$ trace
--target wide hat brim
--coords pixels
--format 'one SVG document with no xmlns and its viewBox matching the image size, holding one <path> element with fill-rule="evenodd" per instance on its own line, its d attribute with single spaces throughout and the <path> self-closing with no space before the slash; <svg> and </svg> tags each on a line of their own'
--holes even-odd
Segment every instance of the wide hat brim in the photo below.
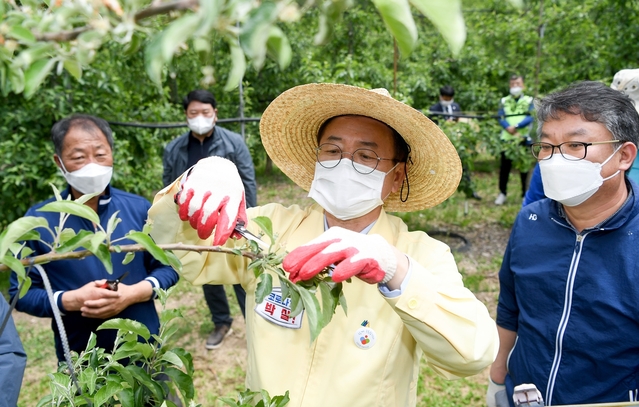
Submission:
<svg viewBox="0 0 639 407">
<path fill-rule="evenodd" d="M 317 136 L 320 126 L 330 118 L 343 115 L 358 115 L 370 117 L 387 124 L 397 131 L 410 146 L 412 163 L 408 162 L 408 178 L 410 185 L 410 194 L 406 202 L 401 202 L 399 192 L 391 194 L 385 201 L 384 209 L 393 212 L 409 212 L 433 207 L 444 201 L 456 191 L 461 177 L 462 169 L 459 157 L 453 145 L 441 129 L 419 111 L 392 98 L 385 89 L 370 90 L 348 85 L 322 83 L 301 85 L 283 92 L 266 109 L 260 121 L 260 131 L 263 146 L 272 160 L 292 181 L 305 190 L 309 190 L 314 177 L 316 158 Z"/>
</svg>

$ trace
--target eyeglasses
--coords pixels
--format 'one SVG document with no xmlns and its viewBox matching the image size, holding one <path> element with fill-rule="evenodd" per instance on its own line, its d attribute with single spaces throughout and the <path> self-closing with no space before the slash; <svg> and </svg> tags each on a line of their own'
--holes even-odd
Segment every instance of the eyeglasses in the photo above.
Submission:
<svg viewBox="0 0 639 407">
<path fill-rule="evenodd" d="M 348 154 L 351 155 L 353 168 L 358 172 L 364 174 L 371 174 L 376 168 L 381 160 L 395 161 L 394 159 L 380 158 L 375 151 L 368 149 L 356 149 L 353 153 L 343 152 L 339 146 L 331 143 L 325 143 L 316 148 L 317 160 L 320 165 L 325 168 L 334 168 L 340 163 L 344 154 Z M 360 166 L 356 166 L 355 163 L 360 164 Z"/>
<path fill-rule="evenodd" d="M 570 141 L 555 145 L 543 142 L 534 142 L 531 146 L 532 155 L 539 160 L 546 160 L 551 158 L 556 147 L 565 159 L 575 161 L 584 159 L 587 154 L 587 148 L 592 145 L 609 144 L 623 142 L 620 140 L 607 140 L 609 141 L 591 142 L 584 142 Z"/>
</svg>

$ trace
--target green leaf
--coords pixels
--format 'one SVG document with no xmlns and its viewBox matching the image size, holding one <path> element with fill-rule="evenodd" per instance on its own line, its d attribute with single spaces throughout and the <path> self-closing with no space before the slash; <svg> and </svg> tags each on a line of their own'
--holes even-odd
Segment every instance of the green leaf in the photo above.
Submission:
<svg viewBox="0 0 639 407">
<path fill-rule="evenodd" d="M 193 364 L 192 355 L 184 349 L 182 348 L 175 348 L 171 350 L 171 351 L 179 357 L 182 361 L 184 365 L 184 367 L 188 375 L 189 373 L 191 376 L 194 370 Z"/>
<path fill-rule="evenodd" d="M 150 234 L 152 230 L 152 225 L 149 221 L 148 218 L 147 221 L 145 223 L 141 232 L 145 234 L 150 235 Z"/>
<path fill-rule="evenodd" d="M 160 359 L 161 360 L 165 361 L 174 365 L 180 368 L 184 365 L 182 361 L 175 353 L 171 351 L 168 351 L 164 353 Z"/>
<path fill-rule="evenodd" d="M 197 37 L 192 40 L 193 42 L 193 49 L 197 52 L 203 52 L 207 54 L 210 53 L 211 49 L 211 44 L 210 40 L 202 37 Z"/>
<path fill-rule="evenodd" d="M 22 242 L 30 240 L 39 240 L 40 238 L 40 233 L 35 230 L 32 230 L 28 231 L 17 240 L 20 242 Z"/>
<path fill-rule="evenodd" d="M 311 344 L 316 339 L 322 329 L 325 325 L 320 312 L 320 306 L 316 297 L 303 287 L 299 287 L 299 293 L 302 300 L 309 325 L 311 336 Z"/>
<path fill-rule="evenodd" d="M 149 77 L 156 85 L 161 86 L 162 80 L 162 74 L 164 63 L 162 56 L 162 49 L 161 44 L 162 36 L 158 34 L 149 42 L 145 49 L 145 69 Z"/>
<path fill-rule="evenodd" d="M 73 201 L 65 201 L 53 201 L 41 207 L 38 211 L 47 212 L 51 212 L 68 213 L 89 220 L 98 226 L 100 223 L 99 216 L 95 211 L 77 200 Z"/>
<path fill-rule="evenodd" d="M 272 26 L 270 30 L 267 42 L 267 54 L 278 63 L 280 69 L 284 69 L 289 66 L 292 58 L 292 51 L 289 40 L 280 28 L 276 26 Z"/>
<path fill-rule="evenodd" d="M 289 282 L 285 277 L 278 275 L 278 279 L 280 284 L 281 294 L 282 298 L 284 299 L 289 297 L 289 288 L 288 284 L 290 284 Z"/>
<path fill-rule="evenodd" d="M 53 405 L 54 405 L 53 400 L 53 396 L 50 394 L 49 394 L 40 399 L 36 407 L 49 407 Z M 2 3 L 3 2 L 0 2 L 0 7 Z"/>
<path fill-rule="evenodd" d="M 135 343 L 134 349 L 136 352 L 144 357 L 144 359 L 149 360 L 153 354 L 155 350 L 155 346 L 149 343 L 141 343 L 137 342 L 139 343 Z"/>
<path fill-rule="evenodd" d="M 117 371 L 122 378 L 130 385 L 128 386 L 134 387 L 135 385 L 135 380 L 132 375 L 130 371 L 127 370 L 124 366 L 117 362 L 112 362 L 109 367 Z"/>
<path fill-rule="evenodd" d="M 262 303 L 267 296 L 272 292 L 272 277 L 269 273 L 264 273 L 260 276 L 260 280 L 257 285 L 255 292 L 255 300 L 257 304 Z"/>
<path fill-rule="evenodd" d="M 101 324 L 96 330 L 109 329 L 116 329 L 131 332 L 136 334 L 147 340 L 150 338 L 150 333 L 147 327 L 143 324 L 137 321 L 127 319 L 117 318 L 113 318 L 115 319 L 108 320 Z"/>
<path fill-rule="evenodd" d="M 343 309 L 346 316 L 347 314 L 348 309 L 347 305 L 346 298 L 343 292 L 342 285 L 342 283 L 339 283 L 339 304 Z"/>
<path fill-rule="evenodd" d="M 13 25 L 9 31 L 8 36 L 18 40 L 25 43 L 32 43 L 36 41 L 36 39 L 29 29 L 19 25 Z"/>
<path fill-rule="evenodd" d="M 93 232 L 90 241 L 87 245 L 87 249 L 91 250 L 92 251 L 97 251 L 100 245 L 103 244 L 106 238 L 106 233 L 105 233 L 101 231 L 98 231 L 94 233 Z"/>
<path fill-rule="evenodd" d="M 300 295 L 298 291 L 304 288 L 300 288 L 294 284 L 291 283 L 290 297 L 291 299 L 291 310 L 290 317 L 294 317 L 299 315 L 304 309 L 304 305 L 301 299 Z"/>
<path fill-rule="evenodd" d="M 333 297 L 330 286 L 326 282 L 322 281 L 319 285 L 322 303 L 322 320 L 324 321 L 324 325 L 327 325 L 332 319 L 338 300 L 338 298 Z"/>
<path fill-rule="evenodd" d="M 67 59 L 63 61 L 63 65 L 66 71 L 70 74 L 75 78 L 79 80 L 82 76 L 82 66 L 77 60 Z"/>
<path fill-rule="evenodd" d="M 91 250 L 91 253 L 101 261 L 108 274 L 113 274 L 113 263 L 111 260 L 111 252 L 109 252 L 109 247 L 104 243 L 98 246 L 97 250 Z"/>
<path fill-rule="evenodd" d="M 165 251 L 170 266 L 179 273 L 183 272 L 182 271 L 182 264 L 178 257 L 172 252 L 170 251 Z"/>
<path fill-rule="evenodd" d="M 238 44 L 232 41 L 229 41 L 229 45 L 231 57 L 231 70 L 228 77 L 224 90 L 228 92 L 238 87 L 240 82 L 245 74 L 246 68 L 246 59 L 244 53 Z"/>
<path fill-rule="evenodd" d="M 24 297 L 30 288 L 32 284 L 32 282 L 31 278 L 27 276 L 25 280 L 24 279 L 24 284 L 22 288 L 19 293 L 19 297 L 21 298 Z"/>
<path fill-rule="evenodd" d="M 54 184 L 50 183 L 49 184 L 53 191 L 54 195 L 56 199 L 56 201 L 60 201 L 63 200 L 63 199 L 58 189 Z"/>
<path fill-rule="evenodd" d="M 93 368 L 87 367 L 82 369 L 78 378 L 80 382 L 86 384 L 88 388 L 89 395 L 95 394 L 97 376 L 96 372 Z"/>
<path fill-rule="evenodd" d="M 30 247 L 26 246 L 24 246 L 20 252 L 18 256 L 18 257 L 23 259 L 30 256 L 34 251 Z"/>
<path fill-rule="evenodd" d="M 258 216 L 260 217 L 253 218 L 252 221 L 256 223 L 260 228 L 269 238 L 272 243 L 276 240 L 274 238 L 272 222 L 270 218 L 265 216 Z"/>
<path fill-rule="evenodd" d="M 415 7 L 431 21 L 446 40 L 453 55 L 457 56 L 461 50 L 466 38 L 466 30 L 461 7 L 462 5 L 461 0 L 448 0 L 444 1 L 438 0 L 409 0 L 411 4 Z"/>
<path fill-rule="evenodd" d="M 8 80 L 14 93 L 19 94 L 23 92 L 25 87 L 25 76 L 24 72 L 21 68 L 17 67 L 10 67 L 8 70 Z"/>
<path fill-rule="evenodd" d="M 96 345 L 97 341 L 97 337 L 94 332 L 91 332 L 85 351 L 91 351 Z"/>
<path fill-rule="evenodd" d="M 66 253 L 74 250 L 85 245 L 86 243 L 91 241 L 94 236 L 93 232 L 86 230 L 80 230 L 78 234 L 69 239 L 54 250 L 58 253 Z"/>
<path fill-rule="evenodd" d="M 282 395 L 274 396 L 271 401 L 271 406 L 276 407 L 283 407 L 285 406 L 290 402 L 289 391 L 287 390 L 284 395 Z"/>
<path fill-rule="evenodd" d="M 135 257 L 135 252 L 128 252 L 125 256 L 124 260 L 122 262 L 123 265 L 129 264 Z"/>
<path fill-rule="evenodd" d="M 196 30 L 200 21 L 200 16 L 197 14 L 186 14 L 171 23 L 168 28 L 164 29 L 161 38 L 161 47 L 162 57 L 165 63 L 171 61 L 173 56 L 177 49 L 191 37 Z"/>
<path fill-rule="evenodd" d="M 160 384 L 153 380 L 151 376 L 142 368 L 138 366 L 134 365 L 128 365 L 127 369 L 138 381 L 152 392 L 156 399 L 160 400 L 164 400 L 164 393 Z"/>
<path fill-rule="evenodd" d="M 120 402 L 122 407 L 136 407 L 135 402 L 134 396 L 132 388 L 126 388 L 118 393 L 117 392 L 117 397 Z"/>
<path fill-rule="evenodd" d="M 112 260 L 108 245 L 103 243 L 106 235 L 103 231 L 98 231 L 91 238 L 85 246 L 88 250 L 96 256 L 102 263 L 109 274 L 112 274 L 113 272 Z"/>
<path fill-rule="evenodd" d="M 24 96 L 29 99 L 37 90 L 49 74 L 57 61 L 56 59 L 41 59 L 32 64 L 25 72 L 25 79 Z"/>
<path fill-rule="evenodd" d="M 106 385 L 100 388 L 96 393 L 93 399 L 95 406 L 100 406 L 111 400 L 113 396 L 114 396 L 119 392 L 125 388 L 120 384 L 112 381 L 108 381 Z"/>
<path fill-rule="evenodd" d="M 119 211 L 116 211 L 110 218 L 107 224 L 106 233 L 108 238 L 110 239 L 110 237 L 117 226 L 121 221 L 121 220 L 122 219 L 118 218 Z"/>
<path fill-rule="evenodd" d="M 163 309 L 160 314 L 160 323 L 161 325 L 165 325 L 167 324 L 174 319 L 178 318 L 182 318 L 181 310 L 177 309 Z"/>
<path fill-rule="evenodd" d="M 132 36 L 130 41 L 126 44 L 125 45 L 123 49 L 123 54 L 127 56 L 133 55 L 137 53 L 139 50 L 143 42 L 142 38 L 141 34 L 140 36 L 137 32 L 132 35 Z"/>
<path fill-rule="evenodd" d="M 0 258 L 4 258 L 10 246 L 31 230 L 41 227 L 47 228 L 48 224 L 47 220 L 41 217 L 26 216 L 16 220 L 8 225 L 3 234 L 2 240 L 0 242 Z"/>
<path fill-rule="evenodd" d="M 81 204 L 85 204 L 87 202 L 91 199 L 99 195 L 101 195 L 102 192 L 98 192 L 90 194 L 85 194 L 81 196 L 77 199 L 74 201 Z M 69 201 L 71 200 L 69 199 L 68 199 Z"/>
<path fill-rule="evenodd" d="M 271 27 L 277 19 L 278 10 L 276 4 L 272 2 L 262 2 L 258 8 L 251 10 L 249 18 L 242 27 L 242 31 L 240 34 L 240 43 L 245 53 L 252 60 L 254 68 L 259 70 L 264 63 L 266 52 L 266 43 Z"/>
<path fill-rule="evenodd" d="M 322 2 L 320 9 L 321 14 L 320 15 L 318 32 L 315 36 L 314 41 L 315 45 L 325 45 L 332 36 L 334 30 L 334 26 L 341 21 L 343 12 L 352 4 L 350 0 L 334 0 L 330 1 L 326 1 Z"/>
<path fill-rule="evenodd" d="M 16 273 L 16 274 L 20 282 L 26 278 L 26 272 L 23 264 L 17 259 L 10 254 L 6 254 L 2 260 L 2 264 L 7 266 Z"/>
<path fill-rule="evenodd" d="M 141 232 L 131 231 L 125 236 L 134 241 L 144 247 L 154 258 L 160 262 L 165 265 L 171 265 L 168 257 L 165 251 L 158 247 L 150 236 Z"/>
<path fill-rule="evenodd" d="M 373 0 L 374 4 L 380 13 L 386 26 L 395 38 L 399 49 L 403 56 L 407 56 L 412 52 L 417 42 L 418 33 L 411 11 L 410 5 L 408 0 Z"/>
<path fill-rule="evenodd" d="M 55 48 L 55 44 L 51 43 L 39 42 L 23 50 L 18 54 L 14 60 L 12 65 L 19 68 L 26 69 L 30 66 L 36 61 L 42 60 L 46 62 L 45 58 L 51 55 Z"/>
<path fill-rule="evenodd" d="M 60 245 L 66 242 L 76 236 L 76 233 L 74 229 L 70 228 L 65 228 L 61 231 L 58 231 L 59 227 L 56 227 L 56 231 L 58 232 L 58 241 Z"/>
<path fill-rule="evenodd" d="M 184 398 L 189 400 L 194 398 L 194 390 L 193 381 L 192 377 L 188 375 L 182 371 L 173 367 L 168 367 L 163 370 L 163 373 L 170 377 L 172 381 L 177 387 L 180 391 Z"/>
</svg>

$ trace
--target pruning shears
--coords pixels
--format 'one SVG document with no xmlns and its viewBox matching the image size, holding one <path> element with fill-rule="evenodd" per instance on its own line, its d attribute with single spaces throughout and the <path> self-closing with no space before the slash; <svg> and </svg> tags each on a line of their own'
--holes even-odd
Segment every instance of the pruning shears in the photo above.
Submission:
<svg viewBox="0 0 639 407">
<path fill-rule="evenodd" d="M 113 280 L 105 280 L 107 281 L 98 287 L 108 289 L 114 291 L 118 291 L 118 286 L 121 281 L 122 280 L 127 276 L 129 272 L 125 271 L 121 276 Z"/>
<path fill-rule="evenodd" d="M 238 219 L 235 226 L 234 230 L 247 240 L 251 241 L 256 242 L 261 249 L 265 250 L 269 250 L 270 245 L 265 242 L 245 228 L 245 221 Z"/>
</svg>

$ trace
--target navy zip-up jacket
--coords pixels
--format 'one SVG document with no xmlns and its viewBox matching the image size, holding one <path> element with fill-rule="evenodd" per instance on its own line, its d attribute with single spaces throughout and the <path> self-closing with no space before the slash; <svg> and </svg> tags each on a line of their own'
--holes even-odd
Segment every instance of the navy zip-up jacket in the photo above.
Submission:
<svg viewBox="0 0 639 407">
<path fill-rule="evenodd" d="M 146 279 L 156 287 L 166 289 L 174 285 L 178 280 L 179 276 L 171 267 L 163 265 L 146 252 L 136 254 L 134 260 L 124 266 L 122 263 L 126 253 L 112 253 L 113 274 L 109 274 L 99 260 L 94 255 L 81 260 L 64 260 L 54 261 L 43 265 L 51 284 L 55 300 L 60 310 L 71 350 L 79 352 L 85 350 L 91 331 L 97 334 L 97 345 L 110 351 L 113 347 L 116 330 L 95 330 L 105 320 L 83 317 L 79 311 L 67 312 L 62 306 L 61 295 L 64 291 L 76 289 L 92 281 L 102 279 L 114 279 L 121 276 L 126 270 L 130 273 L 121 281 L 125 284 L 131 285 Z M 112 235 L 112 240 L 120 238 L 132 230 L 141 231 L 144 226 L 150 204 L 145 198 L 107 186 L 105 195 L 100 196 L 98 213 L 102 227 L 106 230 L 108 221 L 115 212 L 122 221 L 116 228 Z M 32 285 L 26 295 L 17 302 L 16 309 L 38 317 L 53 317 L 53 312 L 41 276 L 34 267 L 30 273 Z M 153 299 L 144 302 L 133 304 L 114 317 L 136 320 L 145 325 L 153 335 L 159 332 L 159 319 Z M 37 211 L 45 204 L 56 199 L 52 198 L 35 205 L 28 210 L 25 216 L 37 216 L 47 219 L 50 229 L 54 230 L 59 225 L 60 213 Z M 70 215 L 63 228 L 72 228 L 76 233 L 81 230 L 95 231 L 93 224 L 88 220 Z M 64 360 L 63 350 L 55 320 L 51 319 L 54 332 L 56 353 L 59 360 Z M 33 255 L 45 254 L 51 250 L 40 241 L 28 241 L 29 246 L 34 250 Z M 12 273 L 10 291 L 11 298 L 17 294 L 18 284 L 16 274 Z M 41 239 L 51 243 L 54 239 L 47 230 L 39 228 Z M 121 240 L 118 244 L 134 244 L 132 240 Z M 69 188 L 61 194 L 65 199 L 69 193 Z"/>
<path fill-rule="evenodd" d="M 632 190 L 627 200 L 615 214 L 596 227 L 578 233 L 565 218 L 562 205 L 546 198 L 523 207 L 515 221 L 500 272 L 500 292 L 496 324 L 506 329 L 517 332 L 517 340 L 509 356 L 506 383 L 510 401 L 513 386 L 525 383 L 534 383 L 543 395 L 546 405 L 616 402 L 638 400 L 639 378 L 639 205 L 637 184 L 626 182 Z"/>
</svg>

